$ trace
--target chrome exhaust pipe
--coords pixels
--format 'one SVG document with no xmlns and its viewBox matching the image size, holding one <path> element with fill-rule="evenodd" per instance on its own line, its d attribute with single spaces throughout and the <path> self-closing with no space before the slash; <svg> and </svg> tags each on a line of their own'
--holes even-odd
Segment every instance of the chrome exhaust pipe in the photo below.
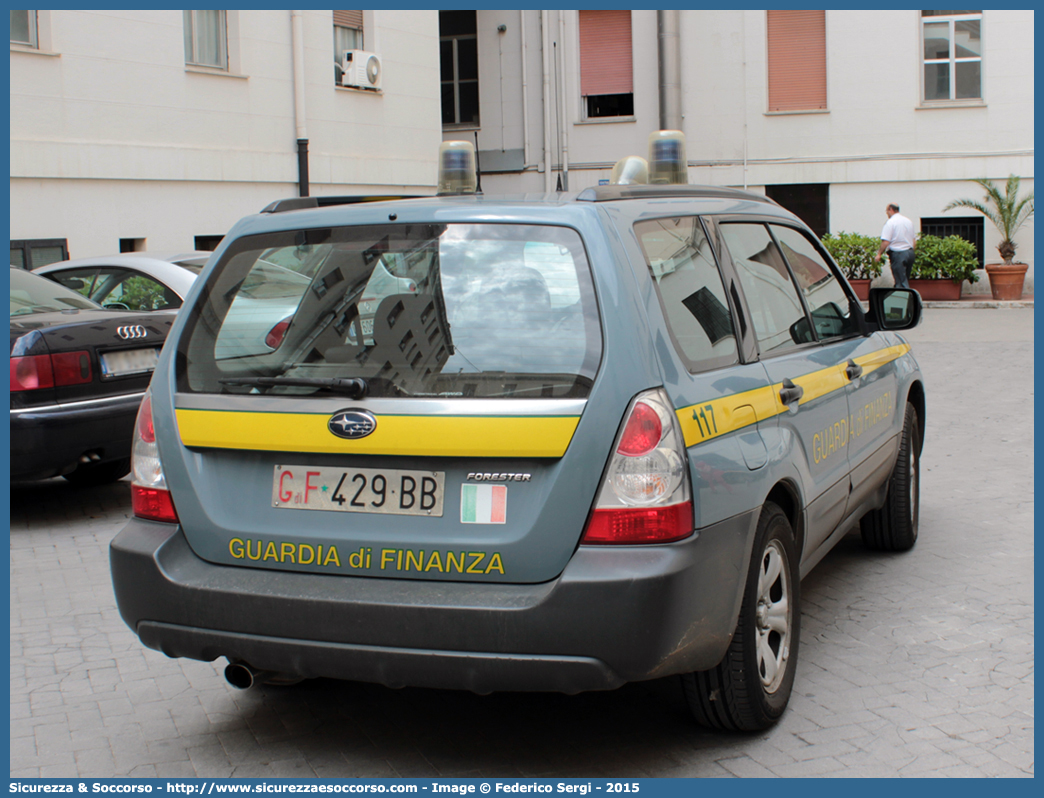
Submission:
<svg viewBox="0 0 1044 798">
<path fill-rule="evenodd" d="M 247 663 L 240 661 L 230 661 L 223 672 L 228 683 L 237 689 L 246 690 L 263 683 L 267 677 L 275 675 L 257 669 Z"/>
</svg>

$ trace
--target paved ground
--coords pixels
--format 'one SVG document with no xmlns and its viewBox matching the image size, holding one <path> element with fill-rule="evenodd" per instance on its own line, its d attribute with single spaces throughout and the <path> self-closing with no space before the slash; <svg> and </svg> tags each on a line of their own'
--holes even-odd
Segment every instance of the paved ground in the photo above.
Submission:
<svg viewBox="0 0 1044 798">
<path fill-rule="evenodd" d="M 176 662 L 141 646 L 117 615 L 108 581 L 107 546 L 130 512 L 126 484 L 81 491 L 59 480 L 11 490 L 11 776 L 311 777 L 316 776 L 1033 776 L 1033 309 L 947 310 L 928 308 L 925 323 L 910 335 L 928 381 L 929 405 L 922 477 L 921 535 L 916 549 L 900 556 L 864 552 L 857 535 L 848 537 L 804 582 L 801 660 L 790 710 L 776 729 L 752 736 L 723 736 L 701 731 L 687 720 L 675 680 L 628 686 L 616 692 L 576 696 L 471 694 L 316 681 L 289 688 L 236 692 L 219 676 L 223 663 Z"/>
</svg>

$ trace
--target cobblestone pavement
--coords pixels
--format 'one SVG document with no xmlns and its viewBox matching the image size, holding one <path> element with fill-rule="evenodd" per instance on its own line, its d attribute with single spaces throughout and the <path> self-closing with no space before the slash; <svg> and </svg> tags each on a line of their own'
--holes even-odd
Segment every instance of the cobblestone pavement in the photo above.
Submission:
<svg viewBox="0 0 1044 798">
<path fill-rule="evenodd" d="M 923 465 L 920 541 L 910 554 L 888 555 L 865 552 L 857 535 L 851 535 L 804 581 L 801 659 L 790 710 L 775 729 L 755 735 L 717 735 L 689 723 L 676 680 L 630 685 L 618 691 L 577 696 L 504 694 L 491 696 L 324 681 L 239 693 L 220 676 L 224 662 L 175 661 L 143 647 L 119 619 L 109 583 L 106 546 L 130 513 L 127 483 L 86 491 L 57 480 L 13 488 L 11 500 L 11 776 L 311 777 L 316 776 L 1033 776 L 1033 310 L 927 310 L 925 324 L 910 335 L 927 379 L 929 402 Z"/>
</svg>

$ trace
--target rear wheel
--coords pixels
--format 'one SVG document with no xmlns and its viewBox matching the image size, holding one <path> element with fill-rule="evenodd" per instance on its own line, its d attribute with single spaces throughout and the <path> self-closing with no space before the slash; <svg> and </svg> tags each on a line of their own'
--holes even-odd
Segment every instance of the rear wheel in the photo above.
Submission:
<svg viewBox="0 0 1044 798">
<path fill-rule="evenodd" d="M 721 663 L 710 670 L 683 675 L 682 680 L 689 707 L 698 722 L 712 728 L 736 731 L 754 731 L 768 728 L 781 717 L 789 701 L 797 661 L 800 623 L 798 562 L 792 529 L 787 517 L 776 504 L 766 503 L 758 523 L 753 557 L 750 565 L 738 624 L 729 648 Z"/>
<path fill-rule="evenodd" d="M 130 472 L 130 458 L 122 459 L 94 465 L 82 465 L 72 472 L 64 475 L 64 479 L 77 486 L 88 487 L 111 483 L 120 479 Z"/>
<path fill-rule="evenodd" d="M 871 549 L 887 551 L 907 551 L 915 545 L 918 534 L 919 512 L 919 456 L 921 445 L 920 432 L 917 414 L 913 406 L 907 403 L 906 408 L 898 458 L 888 485 L 886 501 L 882 508 L 867 513 L 860 521 L 861 533 L 865 545 Z"/>
</svg>

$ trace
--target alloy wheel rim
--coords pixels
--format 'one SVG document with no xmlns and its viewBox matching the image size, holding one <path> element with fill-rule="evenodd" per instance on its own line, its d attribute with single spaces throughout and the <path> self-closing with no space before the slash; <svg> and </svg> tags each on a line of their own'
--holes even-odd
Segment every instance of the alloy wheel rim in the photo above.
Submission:
<svg viewBox="0 0 1044 798">
<path fill-rule="evenodd" d="M 758 671 L 764 691 L 772 693 L 778 689 L 785 676 L 789 657 L 791 621 L 791 589 L 788 560 L 780 542 L 773 540 L 767 546 L 762 556 L 759 570 L 756 619 L 757 642 L 756 646 Z"/>
</svg>

